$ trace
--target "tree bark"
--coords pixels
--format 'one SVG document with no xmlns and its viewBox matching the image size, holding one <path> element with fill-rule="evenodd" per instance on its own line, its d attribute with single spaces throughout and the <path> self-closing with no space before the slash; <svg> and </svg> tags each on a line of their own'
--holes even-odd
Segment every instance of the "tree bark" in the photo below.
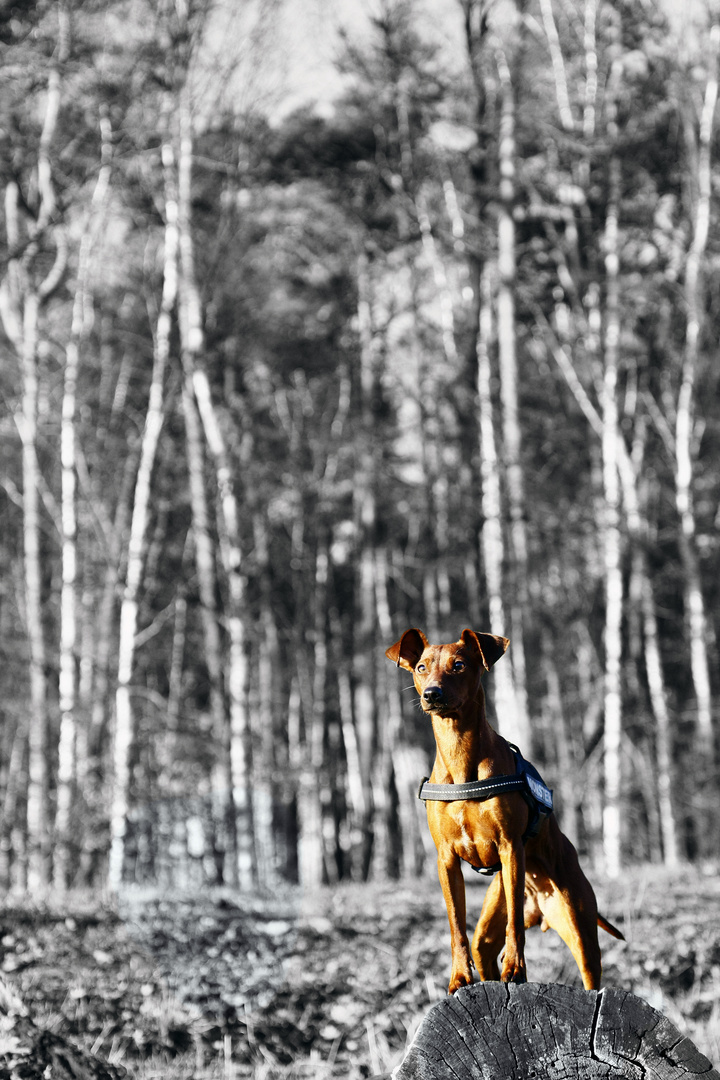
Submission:
<svg viewBox="0 0 720 1080">
<path fill-rule="evenodd" d="M 440 632 L 440 623 L 447 621 L 451 611 L 450 578 L 448 570 L 450 490 L 442 451 L 443 409 L 444 386 L 458 374 L 458 357 L 455 335 L 453 299 L 444 263 L 436 243 L 425 194 L 414 173 L 414 157 L 409 118 L 407 91 L 402 79 L 396 89 L 396 110 L 401 153 L 401 170 L 406 195 L 420 235 L 421 251 L 432 274 L 442 346 L 442 360 L 427 365 L 424 360 L 425 346 L 418 331 L 416 342 L 418 362 L 418 401 L 421 428 L 420 435 L 424 467 L 431 502 L 429 514 L 434 545 L 433 557 L 426 559 L 423 584 L 428 632 L 431 638 Z M 416 321 L 419 313 L 417 260 L 413 260 L 410 271 L 412 281 L 413 309 Z"/>
<path fill-rule="evenodd" d="M 508 628 L 503 597 L 503 565 L 505 560 L 500 479 L 500 468 L 496 446 L 495 420 L 491 389 L 491 371 L 490 350 L 493 336 L 492 317 L 492 281 L 496 268 L 488 261 L 483 269 L 480 282 L 481 304 L 476 350 L 480 445 L 480 466 L 482 482 L 482 506 L 483 522 L 480 539 L 490 622 L 489 631 L 502 636 Z M 526 750 L 530 743 L 530 735 L 522 713 L 518 709 L 512 668 L 510 664 L 499 662 L 493 670 L 493 702 L 499 730 L 506 737 Z"/>
<path fill-rule="evenodd" d="M 55 860 L 53 870 L 54 887 L 62 892 L 68 883 L 72 854 L 71 813 L 77 774 L 76 748 L 77 660 L 77 533 L 76 396 L 80 357 L 92 265 L 92 253 L 110 180 L 110 123 L 104 119 L 101 123 L 102 146 L 100 167 L 79 249 L 77 280 L 73 305 L 69 340 L 66 349 L 61 425 L 61 479 L 62 575 L 59 690 L 60 720 L 55 828 Z"/>
<path fill-rule="evenodd" d="M 353 710 L 353 695 L 349 669 L 346 662 L 346 654 L 343 646 L 341 621 L 337 608 L 334 604 L 330 609 L 330 619 L 333 665 L 337 678 L 340 721 L 345 761 L 345 795 L 348 807 L 346 818 L 347 847 L 349 858 L 349 871 L 352 879 L 360 880 L 362 876 L 362 853 L 361 846 L 362 830 L 368 814 L 367 800 L 360 759 L 360 752 Z"/>
<path fill-rule="evenodd" d="M 354 624 L 353 642 L 354 710 L 360 767 L 363 784 L 366 813 L 363 832 L 362 879 L 369 875 L 374 840 L 375 812 L 372 785 L 376 718 L 375 677 L 376 607 L 375 587 L 376 481 L 374 430 L 372 407 L 372 397 L 376 374 L 376 341 L 372 315 L 371 288 L 366 260 L 362 256 L 358 268 L 358 316 L 360 340 L 360 442 L 354 489 L 354 510 L 358 540 L 357 615 Z"/>
<path fill-rule="evenodd" d="M 172 147 L 166 142 L 161 149 L 165 178 L 165 216 L 163 282 L 162 297 L 155 335 L 152 377 L 142 439 L 140 461 L 136 480 L 130 529 L 126 577 L 120 616 L 113 771 L 113 791 L 110 822 L 111 834 L 108 874 L 109 888 L 118 890 L 122 882 L 128 806 L 129 802 L 131 749 L 134 737 L 134 721 L 131 697 L 131 685 L 138 620 L 138 602 L 143 573 L 152 477 L 163 420 L 164 381 L 170 352 L 171 319 L 177 296 L 178 206 L 173 174 L 175 163 Z"/>
<path fill-rule="evenodd" d="M 692 180 L 695 186 L 693 236 L 685 267 L 684 293 L 686 313 L 686 334 L 680 386 L 677 403 L 675 433 L 675 495 L 680 524 L 679 543 L 684 575 L 685 609 L 690 639 L 691 671 L 697 703 L 697 735 L 700 760 L 712 760 L 714 756 L 713 720 L 707 639 L 707 621 L 696 542 L 696 529 L 693 499 L 693 456 L 694 398 L 700 352 L 700 338 L 704 320 L 703 304 L 702 265 L 708 239 L 712 190 L 712 143 L 718 92 L 718 54 L 720 50 L 720 24 L 716 23 L 711 28 L 709 39 L 710 68 L 707 80 L 697 146 L 692 119 L 686 117 Z"/>
<path fill-rule="evenodd" d="M 605 230 L 606 302 L 604 335 L 604 367 L 601 408 L 604 511 L 605 622 L 604 747 L 603 757 L 605 790 L 603 817 L 603 845 L 606 871 L 610 877 L 618 877 L 621 864 L 621 688 L 621 673 L 623 594 L 620 519 L 620 491 L 618 470 L 619 442 L 617 397 L 618 353 L 620 328 L 619 287 L 618 221 L 620 188 L 620 162 L 614 154 L 609 163 L 609 183 Z M 616 133 L 613 96 L 609 91 L 608 100 L 613 102 L 609 131 L 611 140 Z"/>
<path fill-rule="evenodd" d="M 180 208 L 180 260 L 185 333 L 184 354 L 207 445 L 214 462 L 220 507 L 220 550 L 228 588 L 228 609 L 226 622 L 229 641 L 229 656 L 227 686 L 230 702 L 230 773 L 232 780 L 233 819 L 230 831 L 230 843 L 236 853 L 229 868 L 231 879 L 249 889 L 256 879 L 257 865 L 254 841 L 249 725 L 247 702 L 247 665 L 244 622 L 245 592 L 240 535 L 240 517 L 234 487 L 231 459 L 212 398 L 208 377 L 200 362 L 205 350 L 201 303 L 197 282 L 191 222 L 191 200 L 193 137 L 193 123 L 189 84 L 186 79 L 179 96 L 180 148 L 178 172 Z"/>
<path fill-rule="evenodd" d="M 329 558 L 326 543 L 319 537 L 315 558 L 312 621 L 312 650 L 302 650 L 298 655 L 298 661 L 306 670 L 300 673 L 301 682 L 307 682 L 305 709 L 305 744 L 302 749 L 298 796 L 300 827 L 299 871 L 301 884 L 313 888 L 337 877 L 334 866 L 334 838 L 326 839 L 325 828 L 331 795 L 328 787 L 325 748 L 328 657 L 326 615 Z M 312 677 L 308 676 L 312 654 Z"/>
<path fill-rule="evenodd" d="M 552 0 L 540 0 L 540 6 L 544 30 L 547 41 L 552 64 L 558 112 L 563 129 L 567 132 L 572 132 L 575 126 L 568 90 L 567 74 L 564 61 L 563 54 L 553 10 Z"/>
<path fill-rule="evenodd" d="M 509 522 L 509 551 L 510 637 L 513 643 L 509 658 L 512 666 L 518 729 L 527 732 L 527 753 L 532 754 L 531 727 L 529 722 L 525 654 L 525 625 L 529 604 L 527 581 L 528 567 L 524 481 L 521 457 L 521 432 L 519 420 L 515 301 L 516 277 L 515 227 L 513 218 L 515 199 L 515 112 L 514 86 L 508 62 L 502 49 L 497 48 L 497 61 L 501 90 L 501 109 L 498 148 L 500 183 L 500 208 L 498 216 L 498 267 L 497 328 L 504 460 Z"/>
<path fill-rule="evenodd" d="M 51 226 L 56 206 L 50 155 L 55 136 L 61 97 L 61 70 L 69 51 L 69 16 L 63 4 L 58 4 L 58 29 L 57 44 L 48 76 L 43 122 L 38 145 L 37 168 L 38 212 L 23 254 L 16 257 L 12 253 L 22 251 L 19 211 L 19 187 L 14 179 L 6 187 L 6 232 L 9 251 L 7 296 L 3 298 L 3 322 L 20 360 L 23 386 L 21 428 L 23 471 L 23 514 L 25 610 L 30 661 L 30 705 L 27 816 L 28 884 L 31 889 L 48 883 L 50 875 L 50 851 L 47 771 L 48 739 L 48 709 L 46 675 L 46 646 L 42 615 L 42 560 L 40 540 L 40 491 L 42 486 L 37 457 L 38 380 L 37 357 L 40 308 L 59 284 L 66 264 L 60 225 Z M 56 257 L 52 268 L 40 283 L 33 281 L 33 259 L 37 251 L 37 240 L 47 228 L 55 235 Z"/>
<path fill-rule="evenodd" d="M 27 811 L 28 888 L 34 889 L 48 882 L 50 876 L 47 795 L 48 709 L 46 675 L 46 646 L 42 615 L 42 562 L 40 536 L 39 476 L 36 450 L 38 394 L 37 342 L 38 300 L 36 292 L 29 287 L 24 297 L 22 366 L 23 370 L 22 439 L 23 449 L 23 523 L 25 586 L 25 609 L 30 661 L 30 707 Z"/>
<path fill-rule="evenodd" d="M 672 732 L 659 644 L 659 638 L 652 585 L 645 566 L 643 566 L 641 599 L 644 634 L 644 653 L 649 692 L 655 724 L 655 739 L 657 771 L 656 781 L 662 843 L 663 861 L 670 868 L 675 868 L 679 862 L 679 848 L 675 813 L 672 796 L 673 786 L 672 775 L 673 763 Z"/>
</svg>

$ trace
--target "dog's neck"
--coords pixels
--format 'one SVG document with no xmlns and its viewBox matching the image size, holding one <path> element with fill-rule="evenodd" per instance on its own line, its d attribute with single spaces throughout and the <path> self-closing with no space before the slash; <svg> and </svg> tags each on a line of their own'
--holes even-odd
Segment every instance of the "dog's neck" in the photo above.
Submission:
<svg viewBox="0 0 720 1080">
<path fill-rule="evenodd" d="M 468 703 L 455 715 L 430 714 L 436 745 L 436 755 L 432 777 L 434 783 L 462 783 L 486 778 L 497 772 L 495 762 L 498 756 L 498 743 L 505 743 L 487 722 L 483 692 L 481 688 L 476 702 Z"/>
</svg>

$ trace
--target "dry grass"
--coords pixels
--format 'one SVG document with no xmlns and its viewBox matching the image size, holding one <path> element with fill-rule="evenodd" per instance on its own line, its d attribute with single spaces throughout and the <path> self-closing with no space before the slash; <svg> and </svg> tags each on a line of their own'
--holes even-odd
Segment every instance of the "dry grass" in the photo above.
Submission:
<svg viewBox="0 0 720 1080">
<path fill-rule="evenodd" d="M 5 909 L 3 923 L 4 969 L 43 1025 L 80 1042 L 141 1080 L 360 1080 L 392 1071 L 431 1005 L 443 997 L 450 967 L 446 916 L 438 884 L 432 880 L 350 886 L 304 894 L 292 889 L 270 898 L 161 896 L 150 892 L 121 907 L 124 918 L 96 898 L 76 897 L 63 902 L 63 910 L 40 905 L 35 911 Z M 661 1011 L 715 1063 L 720 1062 L 720 876 L 686 869 L 671 876 L 657 868 L 636 868 L 612 884 L 593 877 L 602 911 L 625 930 L 626 944 L 603 935 L 605 984 L 630 990 Z M 528 969 L 532 981 L 580 984 L 573 960 L 555 934 L 528 934 Z M 483 898 L 484 882 L 468 880 L 469 920 L 476 918 Z"/>
</svg>

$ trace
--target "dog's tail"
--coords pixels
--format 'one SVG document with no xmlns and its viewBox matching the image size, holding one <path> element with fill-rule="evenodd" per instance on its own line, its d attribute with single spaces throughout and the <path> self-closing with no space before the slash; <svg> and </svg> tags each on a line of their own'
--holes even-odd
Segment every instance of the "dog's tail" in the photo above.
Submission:
<svg viewBox="0 0 720 1080">
<path fill-rule="evenodd" d="M 625 940 L 623 933 L 601 915 L 599 913 L 597 919 L 598 926 L 599 926 L 612 936 L 620 940 Z"/>
</svg>

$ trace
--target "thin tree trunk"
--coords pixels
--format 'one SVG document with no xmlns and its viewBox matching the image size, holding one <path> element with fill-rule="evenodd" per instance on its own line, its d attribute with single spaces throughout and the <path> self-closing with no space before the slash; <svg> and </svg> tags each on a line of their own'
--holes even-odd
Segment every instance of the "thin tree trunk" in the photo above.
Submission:
<svg viewBox="0 0 720 1080">
<path fill-rule="evenodd" d="M 312 884 L 337 881 L 336 846 L 332 813 L 332 793 L 330 788 L 325 748 L 327 728 L 327 687 L 328 665 L 327 610 L 329 560 L 327 542 L 319 536 L 315 560 L 315 574 L 313 594 L 313 666 L 310 715 L 306 717 L 306 766 L 303 781 L 306 808 L 312 800 L 311 814 L 317 833 L 315 843 L 319 849 L 321 878 Z"/>
<path fill-rule="evenodd" d="M 298 868 L 300 885 L 314 889 L 324 881 L 324 861 L 320 788 L 321 780 L 315 769 L 314 755 L 318 755 L 318 762 L 322 762 L 322 730 L 324 726 L 324 716 L 319 719 L 317 714 L 318 696 L 324 700 L 325 678 L 321 646 L 320 671 L 311 671 L 310 652 L 298 626 L 295 654 L 297 669 L 297 681 L 301 700 L 305 739 L 301 742 L 299 725 L 292 731 L 291 748 L 297 781 L 298 845 Z M 298 564 L 304 540 L 304 534 L 298 529 L 293 534 L 293 563 Z M 322 557 L 319 568 L 316 556 L 315 585 L 319 570 L 321 577 L 324 572 Z"/>
<path fill-rule="evenodd" d="M 586 144 L 590 145 L 595 136 L 596 126 L 598 83 L 597 24 L 597 0 L 585 0 L 584 27 L 585 75 L 583 109 L 583 137 Z M 589 159 L 582 156 L 578 167 L 580 184 L 585 190 L 589 180 Z"/>
<path fill-rule="evenodd" d="M 23 475 L 23 520 L 25 583 L 25 603 L 30 662 L 30 710 L 27 815 L 28 886 L 31 890 L 49 882 L 48 812 L 47 799 L 48 711 L 46 676 L 46 648 L 42 614 L 42 573 L 40 535 L 39 481 L 36 450 L 38 394 L 37 345 L 38 300 L 36 292 L 28 290 L 24 299 L 23 326 L 23 405 L 22 409 Z"/>
<path fill-rule="evenodd" d="M 229 640 L 229 659 L 227 685 L 230 702 L 230 763 L 234 812 L 230 840 L 237 854 L 230 875 L 244 888 L 250 888 L 258 875 L 254 840 L 249 725 L 247 702 L 247 661 L 245 647 L 245 584 L 242 568 L 242 552 L 240 538 L 240 519 L 234 487 L 231 460 L 212 399 L 208 378 L 200 362 L 205 350 L 201 303 L 197 282 L 191 220 L 191 204 L 193 129 L 189 84 L 186 79 L 179 96 L 180 146 L 178 177 L 180 208 L 180 259 L 186 340 L 184 349 L 206 441 L 214 462 L 220 503 L 220 549 L 228 585 L 229 605 L 226 622 Z"/>
<path fill-rule="evenodd" d="M 490 624 L 488 628 L 494 634 L 505 635 L 508 626 L 503 598 L 503 565 L 505 557 L 502 521 L 500 470 L 496 446 L 495 421 L 491 389 L 491 373 L 490 350 L 493 338 L 492 315 L 492 284 L 495 268 L 491 262 L 487 262 L 482 272 L 480 283 L 481 304 L 477 342 L 477 378 L 479 411 L 480 457 L 483 523 L 480 537 Z M 500 662 L 493 668 L 492 681 L 493 690 L 492 697 L 499 730 L 507 738 L 524 748 L 528 747 L 530 740 L 529 732 L 518 709 L 511 664 Z"/>
<path fill-rule="evenodd" d="M 418 777 L 414 773 L 406 751 L 402 731 L 402 710 L 397 676 L 388 665 L 381 667 L 380 697 L 387 705 L 378 735 L 381 742 L 381 767 L 377 770 L 379 779 L 384 788 L 386 801 L 393 779 L 398 796 L 397 851 L 392 842 L 393 836 L 390 826 L 389 805 L 386 809 L 388 837 L 386 872 L 391 876 L 410 875 L 416 870 L 415 852 L 418 835 L 416 810 Z M 388 591 L 389 570 L 386 545 L 379 545 L 376 551 L 376 592 L 377 622 L 381 641 L 392 641 L 393 628 Z"/>
<path fill-rule="evenodd" d="M 685 608 L 690 638 L 691 670 L 697 703 L 697 735 L 700 760 L 712 760 L 714 753 L 712 707 L 707 640 L 707 621 L 695 535 L 696 531 L 692 486 L 693 482 L 692 444 L 693 440 L 694 401 L 703 313 L 702 264 L 708 239 L 712 190 L 712 143 L 718 92 L 718 53 L 720 49 L 720 25 L 715 22 L 710 32 L 710 68 L 707 80 L 697 148 L 691 119 L 686 119 L 689 147 L 694 151 L 695 213 L 693 239 L 686 261 L 684 286 L 686 313 L 686 333 L 681 382 L 677 405 L 675 435 L 675 478 L 676 504 L 681 526 L 679 540 L 684 574 Z"/>
<path fill-rule="evenodd" d="M 258 853 L 258 873 L 261 886 L 272 887 L 276 884 L 278 868 L 285 858 L 282 841 L 274 824 L 274 811 L 278 805 L 283 806 L 287 803 L 286 759 L 279 736 L 280 720 L 285 708 L 285 689 L 281 675 L 279 639 L 273 603 L 271 566 L 267 523 L 263 507 L 257 506 L 253 513 L 253 526 L 258 574 L 260 581 L 260 614 L 255 663 L 259 706 L 260 767 L 254 762 L 254 774 L 256 782 L 260 781 L 262 791 L 267 792 L 269 811 L 256 821 L 256 830 Z"/>
<path fill-rule="evenodd" d="M 440 320 L 444 359 L 444 365 L 432 364 L 428 377 L 420 381 L 419 392 L 423 442 L 428 466 L 432 504 L 432 519 L 436 553 L 435 566 L 426 566 L 426 596 L 431 636 L 439 630 L 439 621 L 447 622 L 451 609 L 448 558 L 450 489 L 442 456 L 442 441 L 440 435 L 442 428 L 442 388 L 448 378 L 452 379 L 459 368 L 455 339 L 453 306 L 444 266 L 436 244 L 423 192 L 419 189 L 414 201 L 424 254 L 432 269 L 434 282 L 440 308 Z"/>
<path fill-rule="evenodd" d="M 396 108 L 401 154 L 403 183 L 420 232 L 421 250 L 432 273 L 437 298 L 443 362 L 435 362 L 428 367 L 423 360 L 425 346 L 417 334 L 418 388 L 423 466 L 427 476 L 431 502 L 429 511 L 435 548 L 433 560 L 426 560 L 423 586 L 429 633 L 432 638 L 440 631 L 440 620 L 446 621 L 451 610 L 448 558 L 450 491 L 442 450 L 443 408 L 444 387 L 457 377 L 459 367 L 454 324 L 453 298 L 443 260 L 436 243 L 425 195 L 414 174 L 414 156 L 411 137 L 407 97 L 404 85 L 397 88 Z M 419 308 L 416 295 L 417 266 L 413 264 L 409 267 L 412 276 L 413 306 L 416 316 Z"/>
<path fill-rule="evenodd" d="M 375 694 L 376 684 L 375 667 L 376 623 L 375 582 L 375 558 L 374 553 L 376 526 L 374 434 L 372 397 L 376 375 L 376 341 L 373 323 L 369 276 L 366 261 L 362 257 L 358 269 L 358 318 L 360 330 L 361 440 L 358 457 L 354 490 L 354 506 L 359 548 L 356 559 L 358 569 L 356 611 L 353 640 L 354 710 L 366 814 L 363 830 L 363 879 L 369 875 L 374 840 L 375 810 L 372 789 L 376 715 Z"/>
<path fill-rule="evenodd" d="M 555 740 L 558 775 L 558 785 L 561 797 L 561 813 L 560 818 L 563 831 L 570 841 L 577 847 L 579 834 L 578 809 L 578 773 L 576 756 L 573 751 L 572 735 L 563 706 L 560 679 L 552 646 L 547 640 L 547 635 L 543 633 L 543 665 L 545 674 L 548 717 L 547 729 L 552 732 Z"/>
<path fill-rule="evenodd" d="M 193 389 L 193 363 L 188 348 L 188 333 L 183 281 L 180 285 L 180 317 L 181 347 L 184 371 L 182 406 L 185 424 L 186 444 L 194 549 L 204 646 L 204 656 L 209 686 L 209 700 L 215 738 L 223 750 L 220 770 L 229 800 L 232 792 L 232 776 L 230 764 L 229 722 L 226 709 L 223 685 L 223 666 L 222 643 L 216 601 L 217 590 L 216 567 L 206 490 L 202 430 Z"/>
<path fill-rule="evenodd" d="M 348 808 L 347 834 L 351 876 L 355 881 L 362 878 L 362 854 L 360 841 L 368 810 L 360 760 L 360 753 L 353 712 L 353 701 L 351 681 L 342 640 L 342 628 L 337 606 L 330 607 L 330 619 L 333 665 L 337 677 L 340 720 L 346 768 L 345 789 Z"/>
<path fill-rule="evenodd" d="M 19 356 L 22 379 L 22 401 L 20 431 L 22 446 L 24 607 L 29 656 L 30 698 L 28 731 L 27 820 L 28 881 L 34 888 L 48 881 L 47 850 L 46 764 L 48 723 L 45 672 L 45 641 L 42 613 L 39 477 L 36 451 L 38 398 L 37 339 L 38 330 L 39 299 L 21 260 L 11 259 L 8 266 L 8 294 L 3 303 L 3 324 Z M 10 181 L 6 187 L 5 210 L 8 246 L 11 251 L 20 247 L 19 192 L 16 182 Z"/>
<path fill-rule="evenodd" d="M 613 878 L 619 875 L 621 863 L 621 672 L 623 593 L 619 512 L 620 507 L 617 391 L 619 335 L 620 331 L 619 302 L 618 218 L 620 190 L 620 162 L 613 153 L 609 167 L 609 184 L 605 231 L 606 305 L 602 406 L 603 433 L 602 437 L 603 487 L 605 510 L 604 534 L 605 595 L 606 603 L 604 637 L 605 655 L 604 712 L 604 769 L 605 795 L 603 815 L 603 846 L 606 872 Z M 613 140 L 617 133 L 614 112 L 614 89 L 608 91 L 608 101 L 612 103 L 608 124 L 609 137 Z"/>
<path fill-rule="evenodd" d="M 34 358 L 31 367 L 32 382 L 28 387 L 25 375 L 25 351 L 22 306 L 26 277 L 19 259 L 9 259 L 7 273 L 7 290 L 0 288 L 0 313 L 6 335 L 10 340 L 20 361 L 23 385 L 20 433 L 22 448 L 23 480 L 24 486 L 26 481 L 26 459 L 30 454 L 25 442 L 34 438 L 37 405 L 36 368 Z M 10 756 L 7 786 L 4 795 L 0 843 L 2 847 L 2 884 L 6 887 L 10 884 L 11 862 L 14 855 L 16 871 L 20 870 L 24 886 L 27 873 L 23 852 L 12 841 L 17 830 L 20 789 L 28 787 L 28 777 L 25 770 L 26 753 L 31 717 L 34 723 L 35 709 L 31 696 L 31 709 L 27 718 L 21 717 L 16 728 Z M 16 182 L 12 180 L 6 185 L 4 202 L 6 234 L 9 251 L 17 250 L 20 243 L 19 208 L 19 190 Z M 18 603 L 24 615 L 31 665 L 31 695 L 33 687 L 32 673 L 33 647 L 26 609 L 28 600 L 27 575 L 27 500 L 23 495 L 23 594 Z M 25 417 L 28 413 L 31 420 L 30 430 L 26 432 Z"/>
<path fill-rule="evenodd" d="M 123 539 L 126 535 L 131 518 L 132 502 L 141 448 L 141 439 L 140 444 L 129 453 L 124 464 L 122 478 L 117 495 L 117 503 L 108 541 L 108 556 L 94 631 L 95 645 L 93 664 L 93 676 L 92 697 L 88 738 L 88 763 L 87 772 L 91 777 L 91 787 L 97 786 L 101 770 L 100 760 L 105 742 L 105 735 L 108 724 L 110 671 L 118 585 L 124 566 Z"/>
<path fill-rule="evenodd" d="M 668 865 L 676 864 L 678 857 L 676 818 L 671 795 L 672 791 L 671 722 L 668 714 L 666 689 L 661 665 L 652 587 L 648 572 L 645 548 L 647 542 L 648 524 L 641 514 L 637 472 L 618 429 L 616 444 L 623 505 L 629 533 L 635 546 L 636 571 L 640 582 L 640 613 L 643 629 L 643 649 L 651 707 L 656 725 L 656 748 L 657 784 L 664 857 Z M 578 404 L 596 435 L 603 439 L 604 423 L 577 376 L 569 357 L 552 333 L 548 325 L 541 319 L 549 348 Z M 599 311 L 592 305 L 588 322 L 594 327 L 599 319 Z"/>
<path fill-rule="evenodd" d="M 182 704 L 184 693 L 184 664 L 187 640 L 188 606 L 186 584 L 180 581 L 175 598 L 174 609 L 173 635 L 168 678 L 167 727 L 162 740 L 161 765 L 167 785 L 169 775 L 172 775 L 176 752 L 176 743 L 180 725 Z"/>
<path fill-rule="evenodd" d="M 76 775 L 77 622 L 76 614 L 78 601 L 76 583 L 77 568 L 76 451 L 76 392 L 85 315 L 88 299 L 92 251 L 110 179 L 110 134 L 108 121 L 101 122 L 102 142 L 101 165 L 92 198 L 88 218 L 80 245 L 77 282 L 73 306 L 69 340 L 67 345 L 61 422 L 62 556 L 61 627 L 59 690 L 60 721 L 55 829 L 55 864 L 53 870 L 54 887 L 63 892 L 67 884 L 72 855 L 71 813 Z"/>
<path fill-rule="evenodd" d="M 664 864 L 669 868 L 675 868 L 679 862 L 679 852 L 675 813 L 672 798 L 673 785 L 672 778 L 673 755 L 670 719 L 659 645 L 659 638 L 652 585 L 649 576 L 644 571 L 642 581 L 642 605 L 645 663 L 649 692 L 655 724 L 655 737 L 657 772 L 656 779 Z"/>
<path fill-rule="evenodd" d="M 567 76 L 563 55 L 553 11 L 552 0 L 540 0 L 540 6 L 544 29 L 548 44 L 552 64 L 558 110 L 563 129 L 568 132 L 574 130 L 574 122 L 568 89 Z"/>
<path fill-rule="evenodd" d="M 27 788 L 26 762 L 28 743 L 28 720 L 21 715 L 16 725 L 8 758 L 7 784 L 5 789 L 0 818 L 0 887 L 6 890 L 12 887 L 13 881 L 20 892 L 25 892 L 27 885 L 27 870 L 25 844 L 25 830 L 18 829 L 20 800 L 23 787 Z"/>
<path fill-rule="evenodd" d="M 509 657 L 513 672 L 518 728 L 527 732 L 527 752 L 532 753 L 531 730 L 529 722 L 525 656 L 525 614 L 529 605 L 527 582 L 528 564 L 523 470 L 521 460 L 521 435 L 518 414 L 518 376 L 517 372 L 515 298 L 516 276 L 515 231 L 513 215 L 515 199 L 515 105 L 511 73 L 503 52 L 498 48 L 497 59 L 502 99 L 499 137 L 500 207 L 498 218 L 498 266 L 497 327 L 504 458 L 509 518 L 510 560 L 510 633 L 512 648 Z"/>
<path fill-rule="evenodd" d="M 59 3 L 57 41 L 48 76 L 42 127 L 39 139 L 36 176 L 39 207 L 28 243 L 21 258 L 10 258 L 8 268 L 8 299 L 3 298 L 3 318 L 6 330 L 20 357 L 23 388 L 21 431 L 23 467 L 23 517 L 26 621 L 30 659 L 30 718 L 28 734 L 27 820 L 28 888 L 35 889 L 48 883 L 51 873 L 48 792 L 48 710 L 46 672 L 46 647 L 42 615 L 42 561 L 40 539 L 40 510 L 39 493 L 44 487 L 37 460 L 37 436 L 39 384 L 37 358 L 40 309 L 61 283 L 66 263 L 66 246 L 62 226 L 55 221 L 56 202 L 50 156 L 56 132 L 61 98 L 61 71 L 69 53 L 70 35 L 69 14 L 64 4 Z M 19 191 L 16 181 L 11 181 L 6 187 L 6 233 L 9 251 L 22 250 L 18 209 Z M 46 231 L 53 236 L 56 249 L 53 265 L 39 284 L 32 282 L 32 263 L 38 247 L 36 239 Z"/>
<path fill-rule="evenodd" d="M 111 810 L 111 840 L 108 875 L 109 888 L 116 890 L 121 886 L 125 851 L 126 824 L 129 801 L 131 748 L 134 737 L 134 721 L 131 697 L 131 685 L 138 618 L 138 598 L 143 575 L 145 547 L 150 506 L 151 481 L 163 420 L 163 401 L 165 374 L 169 357 L 171 321 L 177 293 L 178 205 L 173 183 L 174 155 L 170 145 L 166 142 L 161 149 L 165 176 L 165 210 L 166 218 L 162 301 L 155 334 L 153 370 L 142 440 L 140 462 L 136 481 L 130 532 L 125 589 L 121 606 L 114 747 L 113 792 Z"/>
</svg>

